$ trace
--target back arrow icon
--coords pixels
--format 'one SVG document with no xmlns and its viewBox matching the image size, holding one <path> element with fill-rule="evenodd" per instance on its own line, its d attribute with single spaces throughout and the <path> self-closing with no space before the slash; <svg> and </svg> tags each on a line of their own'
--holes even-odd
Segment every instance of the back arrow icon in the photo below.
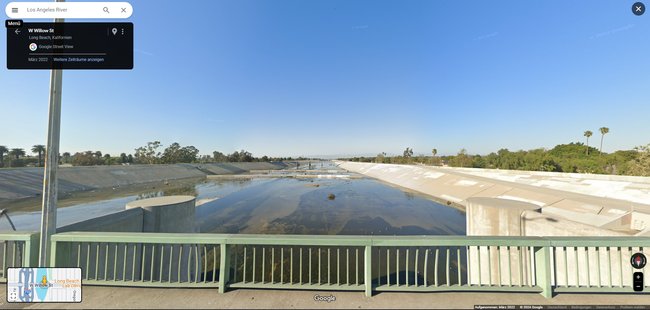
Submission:
<svg viewBox="0 0 650 310">
<path fill-rule="evenodd" d="M 18 29 L 15 30 L 16 35 L 19 35 L 21 31 Z"/>
</svg>

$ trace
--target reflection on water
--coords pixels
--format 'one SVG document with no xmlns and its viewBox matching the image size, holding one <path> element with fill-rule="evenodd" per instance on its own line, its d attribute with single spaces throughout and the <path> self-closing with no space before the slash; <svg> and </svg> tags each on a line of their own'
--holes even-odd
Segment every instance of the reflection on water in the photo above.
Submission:
<svg viewBox="0 0 650 310">
<path fill-rule="evenodd" d="M 228 233 L 311 234 L 376 235 L 456 235 L 465 233 L 465 217 L 462 211 L 436 203 L 418 194 L 401 190 L 370 179 L 350 179 L 254 178 L 250 179 L 234 179 L 202 180 L 180 186 L 159 187 L 154 190 L 150 189 L 123 197 L 118 197 L 97 201 L 81 201 L 73 206 L 59 209 L 57 214 L 59 227 L 80 221 L 124 210 L 126 203 L 136 200 L 169 195 L 191 195 L 197 197 L 196 219 L 197 229 L 201 232 Z M 14 213 L 10 215 L 18 230 L 39 230 L 40 212 Z M 12 230 L 7 221 L 0 220 L 0 230 Z"/>
<path fill-rule="evenodd" d="M 138 194 L 136 200 L 140 200 L 145 199 L 157 197 L 177 195 L 189 195 L 197 197 L 199 196 L 197 187 L 201 187 L 201 183 L 197 185 L 190 185 L 171 188 L 158 191 L 147 192 Z"/>
<path fill-rule="evenodd" d="M 163 196 L 174 195 L 194 195 L 197 199 L 197 203 L 205 199 L 217 199 L 224 197 L 251 185 L 264 183 L 269 181 L 264 179 L 259 180 L 213 181 L 207 181 L 203 180 L 194 182 L 190 185 L 178 186 L 172 186 L 156 190 L 144 189 L 139 193 L 124 196 L 101 200 L 81 201 L 71 206 L 57 209 L 57 226 L 60 227 L 84 220 L 101 216 L 121 211 L 125 209 L 125 205 L 130 202 L 141 199 Z M 40 227 L 40 221 L 41 211 L 33 212 L 11 212 L 10 216 L 18 231 L 37 231 Z M 12 229 L 6 219 L 0 218 L 0 231 L 10 231 Z"/>
<path fill-rule="evenodd" d="M 282 178 L 247 187 L 223 198 L 206 204 L 197 208 L 196 221 L 201 232 L 236 233 L 311 234 L 382 235 L 446 235 L 465 234 L 465 218 L 463 212 L 439 204 L 413 193 L 405 194 L 400 190 L 369 179 L 342 180 L 332 179 L 321 179 L 307 180 Z M 329 199 L 330 194 L 334 195 L 336 199 Z"/>
</svg>

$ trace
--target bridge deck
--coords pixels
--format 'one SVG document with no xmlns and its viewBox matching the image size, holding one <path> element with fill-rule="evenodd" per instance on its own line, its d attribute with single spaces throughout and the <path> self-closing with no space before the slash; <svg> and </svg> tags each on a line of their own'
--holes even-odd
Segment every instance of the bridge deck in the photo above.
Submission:
<svg viewBox="0 0 650 310">
<path fill-rule="evenodd" d="M 147 308 L 306 308 L 472 308 L 475 304 L 494 305 L 498 304 L 573 305 L 583 304 L 602 305 L 608 304 L 641 305 L 650 305 L 650 295 L 618 294 L 561 294 L 550 300 L 536 293 L 393 293 L 378 293 L 370 299 L 357 292 L 336 292 L 240 289 L 218 294 L 216 289 L 166 289 L 83 286 L 83 302 L 78 304 L 60 303 L 38 304 L 6 304 L 6 286 L 0 285 L 0 308 Z M 329 303 L 323 301 L 318 302 L 313 299 L 315 295 L 328 296 L 333 295 L 337 300 Z"/>
</svg>

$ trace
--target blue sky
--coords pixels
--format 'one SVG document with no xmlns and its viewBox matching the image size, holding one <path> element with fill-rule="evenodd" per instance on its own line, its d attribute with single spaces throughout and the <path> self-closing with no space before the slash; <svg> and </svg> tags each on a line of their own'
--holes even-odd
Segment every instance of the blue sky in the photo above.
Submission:
<svg viewBox="0 0 650 310">
<path fill-rule="evenodd" d="M 64 71 L 61 151 L 99 150 L 116 155 L 155 140 L 196 146 L 204 155 L 216 150 L 227 153 L 243 148 L 258 156 L 396 154 L 411 146 L 417 154 L 428 154 L 434 146 L 442 154 L 452 154 L 465 147 L 470 153 L 487 153 L 501 148 L 528 149 L 584 140 L 583 131 L 610 127 L 603 150 L 629 149 L 650 142 L 650 39 L 650 13 L 639 17 L 632 14 L 630 1 L 333 1 L 132 1 L 135 32 L 134 70 Z M 32 144 L 45 144 L 47 116 L 49 71 L 6 70 L 6 32 L 0 31 L 0 145 L 29 149 Z M 599 133 L 590 140 L 598 144 Z"/>
</svg>

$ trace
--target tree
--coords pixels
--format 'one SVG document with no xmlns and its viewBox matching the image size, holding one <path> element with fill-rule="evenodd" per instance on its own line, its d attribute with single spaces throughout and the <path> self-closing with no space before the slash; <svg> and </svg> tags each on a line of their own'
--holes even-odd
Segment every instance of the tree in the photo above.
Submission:
<svg viewBox="0 0 650 310">
<path fill-rule="evenodd" d="M 526 150 L 510 151 L 504 148 L 485 156 L 475 155 L 470 155 L 463 149 L 457 155 L 439 156 L 434 159 L 454 167 L 492 168 L 537 171 L 547 171 L 577 173 L 590 173 L 628 175 L 650 175 L 650 145 L 643 147 L 639 147 L 635 150 L 619 150 L 612 153 L 604 153 L 600 156 L 585 156 L 585 143 L 576 142 L 565 144 L 559 144 L 551 149 L 541 148 Z M 379 153 L 376 157 L 355 157 L 346 159 L 357 162 L 367 162 L 376 161 L 383 156 L 382 160 L 387 163 L 407 164 L 411 161 L 402 155 L 390 157 Z M 599 152 L 598 148 L 589 145 L 588 154 L 592 155 Z M 409 156 L 411 149 L 407 148 L 404 156 Z M 412 157 L 419 158 L 422 156 Z"/>
<path fill-rule="evenodd" d="M 71 162 L 71 154 L 68 152 L 64 152 L 62 155 L 62 162 L 68 164 Z"/>
<path fill-rule="evenodd" d="M 650 176 L 650 143 L 649 145 L 636 147 L 635 149 L 638 153 L 638 156 L 630 162 L 628 174 L 640 176 Z"/>
<path fill-rule="evenodd" d="M 97 165 L 100 163 L 100 159 L 98 159 L 95 155 L 93 151 L 87 151 L 85 152 L 79 152 L 75 153 L 72 157 L 71 163 L 75 166 L 88 166 Z"/>
<path fill-rule="evenodd" d="M 199 150 L 193 146 L 187 146 L 182 148 L 181 148 L 180 152 L 181 150 L 180 162 L 185 163 L 191 163 L 196 161 L 198 156 Z"/>
<path fill-rule="evenodd" d="M 600 152 L 601 156 L 602 154 L 602 147 L 604 135 L 608 133 L 609 132 L 609 128 L 605 127 L 601 127 L 600 130 L 601 135 Z"/>
<path fill-rule="evenodd" d="M 589 139 L 593 134 L 593 132 L 588 130 L 584 132 L 584 136 L 586 137 L 586 155 L 589 155 Z"/>
<path fill-rule="evenodd" d="M 437 156 L 438 151 L 436 150 L 438 149 L 434 148 L 432 149 L 432 153 L 431 162 L 430 160 L 431 165 L 440 165 L 441 160 Z"/>
<path fill-rule="evenodd" d="M 231 162 L 251 162 L 255 159 L 254 158 L 250 152 L 243 150 L 239 150 L 241 151 L 236 151 L 231 154 L 227 156 L 228 161 Z"/>
<path fill-rule="evenodd" d="M 33 153 L 37 153 L 38 155 L 38 165 L 39 167 L 42 166 L 42 156 L 45 152 L 45 146 L 43 145 L 34 145 L 31 150 Z"/>
<path fill-rule="evenodd" d="M 0 145 L 0 167 L 4 166 L 4 156 L 9 150 L 6 146 Z"/>
<path fill-rule="evenodd" d="M 234 151 L 233 153 L 228 155 L 228 162 L 237 162 L 241 161 L 238 159 L 240 158 L 239 153 L 238 151 Z"/>
<path fill-rule="evenodd" d="M 122 163 L 123 164 L 128 162 L 128 158 L 126 154 L 125 153 L 121 153 L 120 156 L 120 163 Z"/>
<path fill-rule="evenodd" d="M 476 168 L 485 168 L 487 163 L 486 164 L 486 160 L 483 156 L 479 155 L 475 155 L 471 160 L 471 167 Z"/>
<path fill-rule="evenodd" d="M 99 159 L 101 159 L 102 156 L 102 152 L 101 151 L 98 151 L 94 152 L 94 155 Z"/>
<path fill-rule="evenodd" d="M 412 157 L 413 153 L 413 150 L 410 148 L 408 147 L 404 150 L 403 155 L 405 158 L 409 158 Z"/>
<path fill-rule="evenodd" d="M 454 158 L 455 159 L 451 162 L 452 166 L 469 167 L 472 165 L 472 159 L 467 153 L 466 149 L 462 148 L 458 153 Z"/>
<path fill-rule="evenodd" d="M 198 160 L 200 164 L 201 163 L 209 163 L 213 162 L 212 156 L 208 155 L 200 155 Z"/>
<path fill-rule="evenodd" d="M 168 147 L 163 151 L 161 159 L 161 162 L 164 163 L 170 164 L 171 163 L 175 163 L 179 162 L 180 158 L 180 153 L 181 147 L 179 143 L 175 142 Z"/>
<path fill-rule="evenodd" d="M 384 163 L 385 157 L 385 153 L 381 152 L 383 153 L 379 153 L 375 158 L 375 163 Z"/>
<path fill-rule="evenodd" d="M 25 153 L 24 149 L 20 148 L 12 148 L 8 153 L 9 155 L 14 157 L 15 160 L 20 159 L 20 156 L 24 156 L 25 154 Z"/>
<path fill-rule="evenodd" d="M 213 154 L 213 158 L 215 162 L 226 162 L 228 161 L 228 157 L 224 154 L 218 151 L 214 151 Z"/>
<path fill-rule="evenodd" d="M 137 162 L 147 164 L 154 164 L 159 162 L 161 154 L 158 149 L 161 145 L 159 141 L 152 142 L 148 142 L 146 146 L 140 147 L 135 150 L 135 157 Z"/>
<path fill-rule="evenodd" d="M 177 163 L 190 163 L 196 161 L 198 156 L 199 150 L 192 146 L 181 147 L 180 144 L 175 142 L 165 149 L 161 158 L 161 162 L 170 164 Z"/>
<path fill-rule="evenodd" d="M 112 165 L 114 162 L 114 160 L 109 153 L 107 153 L 103 155 L 103 163 L 106 165 Z"/>
<path fill-rule="evenodd" d="M 252 162 L 254 158 L 251 153 L 243 149 L 239 151 L 239 162 Z"/>
</svg>

